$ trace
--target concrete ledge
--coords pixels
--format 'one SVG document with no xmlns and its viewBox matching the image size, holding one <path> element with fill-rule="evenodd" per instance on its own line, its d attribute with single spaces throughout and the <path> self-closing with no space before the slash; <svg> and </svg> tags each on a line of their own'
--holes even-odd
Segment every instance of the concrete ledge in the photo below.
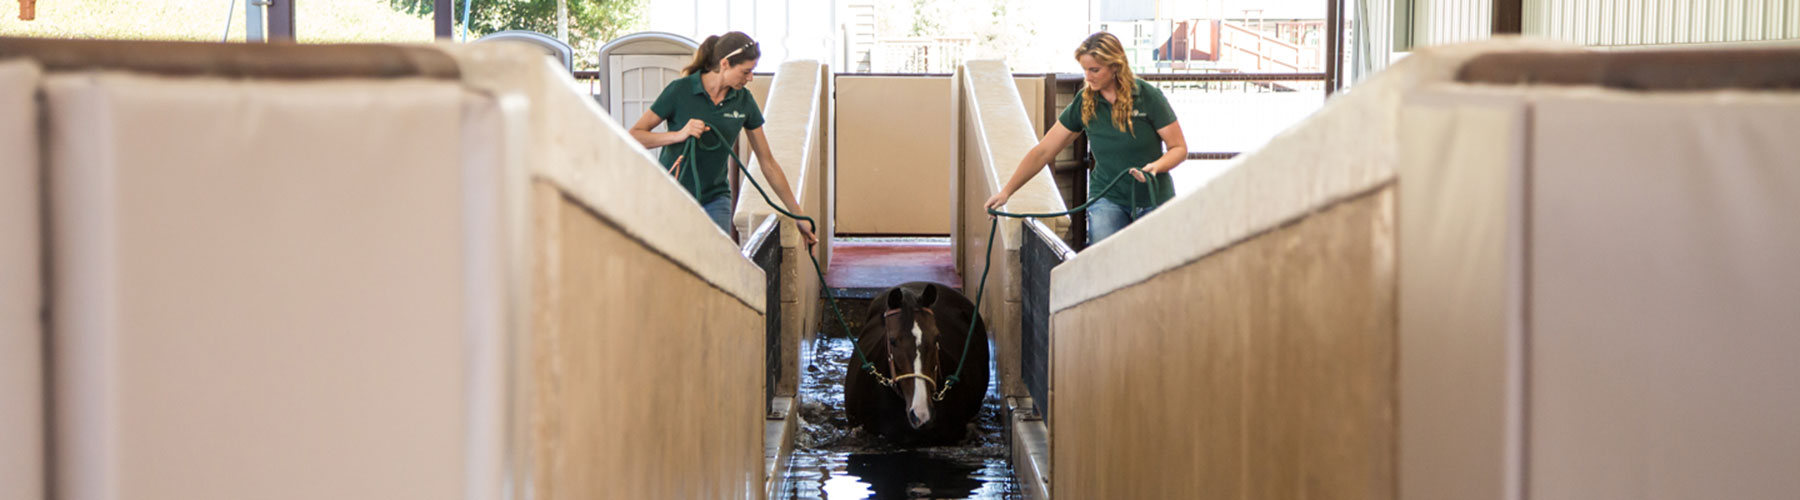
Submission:
<svg viewBox="0 0 1800 500">
<path fill-rule="evenodd" d="M 1027 397 L 1011 397 L 1006 399 L 1008 414 L 1007 422 L 1009 443 L 1013 461 L 1015 479 L 1025 497 L 1031 500 L 1046 500 L 1050 498 L 1049 489 L 1050 471 L 1048 433 L 1045 421 L 1032 412 L 1032 399 Z"/>
<path fill-rule="evenodd" d="M 786 489 L 786 473 L 794 447 L 794 440 L 799 418 L 798 414 L 793 412 L 794 397 L 774 397 L 771 410 L 765 425 L 765 499 L 779 498 L 780 493 Z"/>
</svg>

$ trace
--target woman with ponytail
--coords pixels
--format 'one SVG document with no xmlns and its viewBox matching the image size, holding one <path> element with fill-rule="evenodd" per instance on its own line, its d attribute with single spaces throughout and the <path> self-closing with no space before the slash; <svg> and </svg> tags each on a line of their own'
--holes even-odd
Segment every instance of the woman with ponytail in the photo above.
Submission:
<svg viewBox="0 0 1800 500">
<path fill-rule="evenodd" d="M 798 215 L 801 211 L 783 171 L 770 152 L 769 144 L 761 128 L 764 121 L 754 97 L 744 88 L 753 78 L 752 73 L 760 56 L 758 44 L 743 32 L 731 32 L 721 36 L 709 36 L 699 47 L 692 62 L 683 71 L 683 77 L 670 82 L 650 107 L 630 129 L 631 136 L 646 148 L 664 147 L 659 160 L 695 198 L 714 223 L 729 234 L 733 207 L 728 181 L 731 143 L 715 149 L 695 148 L 695 158 L 682 158 L 682 148 L 670 147 L 692 138 L 711 144 L 710 130 L 716 129 L 727 140 L 735 141 L 741 131 L 747 130 L 752 149 L 771 188 L 787 208 Z M 813 229 L 802 222 L 798 228 L 809 245 L 816 242 Z M 664 122 L 669 123 L 664 132 L 653 131 Z"/>
<path fill-rule="evenodd" d="M 1182 130 L 1162 91 L 1133 75 L 1119 39 L 1103 31 L 1089 36 L 1074 53 L 1084 72 L 1085 85 L 1038 144 L 1026 154 L 1005 186 L 985 203 L 988 209 L 1001 209 L 1010 197 L 1062 150 L 1072 144 L 1077 134 L 1086 132 L 1096 165 L 1090 175 L 1089 244 L 1096 243 L 1130 224 L 1173 196 L 1172 179 L 1168 172 L 1186 160 L 1187 150 Z M 1120 182 L 1103 192 L 1104 185 L 1126 170 L 1137 182 Z M 1154 175 L 1155 184 L 1146 183 Z"/>
</svg>

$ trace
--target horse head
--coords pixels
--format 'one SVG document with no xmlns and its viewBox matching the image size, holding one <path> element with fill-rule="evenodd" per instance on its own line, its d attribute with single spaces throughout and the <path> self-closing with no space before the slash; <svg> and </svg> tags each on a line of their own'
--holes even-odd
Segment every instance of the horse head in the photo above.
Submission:
<svg viewBox="0 0 1800 500">
<path fill-rule="evenodd" d="M 887 310 L 882 314 L 881 325 L 891 386 L 905 403 L 907 422 L 914 429 L 919 429 L 932 421 L 933 404 L 944 382 L 939 345 L 940 332 L 932 307 L 938 299 L 936 286 L 927 286 L 915 297 L 901 289 L 887 295 Z"/>
</svg>

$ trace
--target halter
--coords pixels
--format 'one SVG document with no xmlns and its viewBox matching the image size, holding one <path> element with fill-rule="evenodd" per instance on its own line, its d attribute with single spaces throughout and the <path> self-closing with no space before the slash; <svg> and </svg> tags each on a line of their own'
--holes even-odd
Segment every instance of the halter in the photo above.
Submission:
<svg viewBox="0 0 1800 500">
<path fill-rule="evenodd" d="M 899 382 L 911 378 L 917 378 L 922 379 L 929 383 L 931 388 L 928 394 L 934 394 L 931 398 L 935 401 L 941 401 L 947 391 L 947 387 L 940 391 L 938 382 L 931 377 L 920 373 L 909 373 L 888 379 L 876 373 L 877 381 L 895 390 L 897 395 L 901 393 Z M 890 348 L 887 353 L 887 360 L 889 368 L 889 373 L 898 373 L 892 357 L 893 352 Z M 883 319 L 897 315 L 902 309 L 891 309 L 882 313 Z"/>
</svg>

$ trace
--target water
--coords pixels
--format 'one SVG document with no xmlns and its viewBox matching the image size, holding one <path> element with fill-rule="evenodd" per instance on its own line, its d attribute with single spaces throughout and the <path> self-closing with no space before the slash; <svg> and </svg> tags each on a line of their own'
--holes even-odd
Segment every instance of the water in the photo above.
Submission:
<svg viewBox="0 0 1800 500">
<path fill-rule="evenodd" d="M 981 499 L 1018 500 L 1024 498 L 1014 479 L 1005 434 L 1001 399 L 991 388 L 972 435 L 959 446 L 905 448 L 893 446 L 863 430 L 850 428 L 845 417 L 841 384 L 846 368 L 845 359 L 853 356 L 849 339 L 822 337 L 809 346 L 798 402 L 802 420 L 787 476 L 788 489 L 780 498 L 799 500 L 890 499 Z"/>
</svg>

